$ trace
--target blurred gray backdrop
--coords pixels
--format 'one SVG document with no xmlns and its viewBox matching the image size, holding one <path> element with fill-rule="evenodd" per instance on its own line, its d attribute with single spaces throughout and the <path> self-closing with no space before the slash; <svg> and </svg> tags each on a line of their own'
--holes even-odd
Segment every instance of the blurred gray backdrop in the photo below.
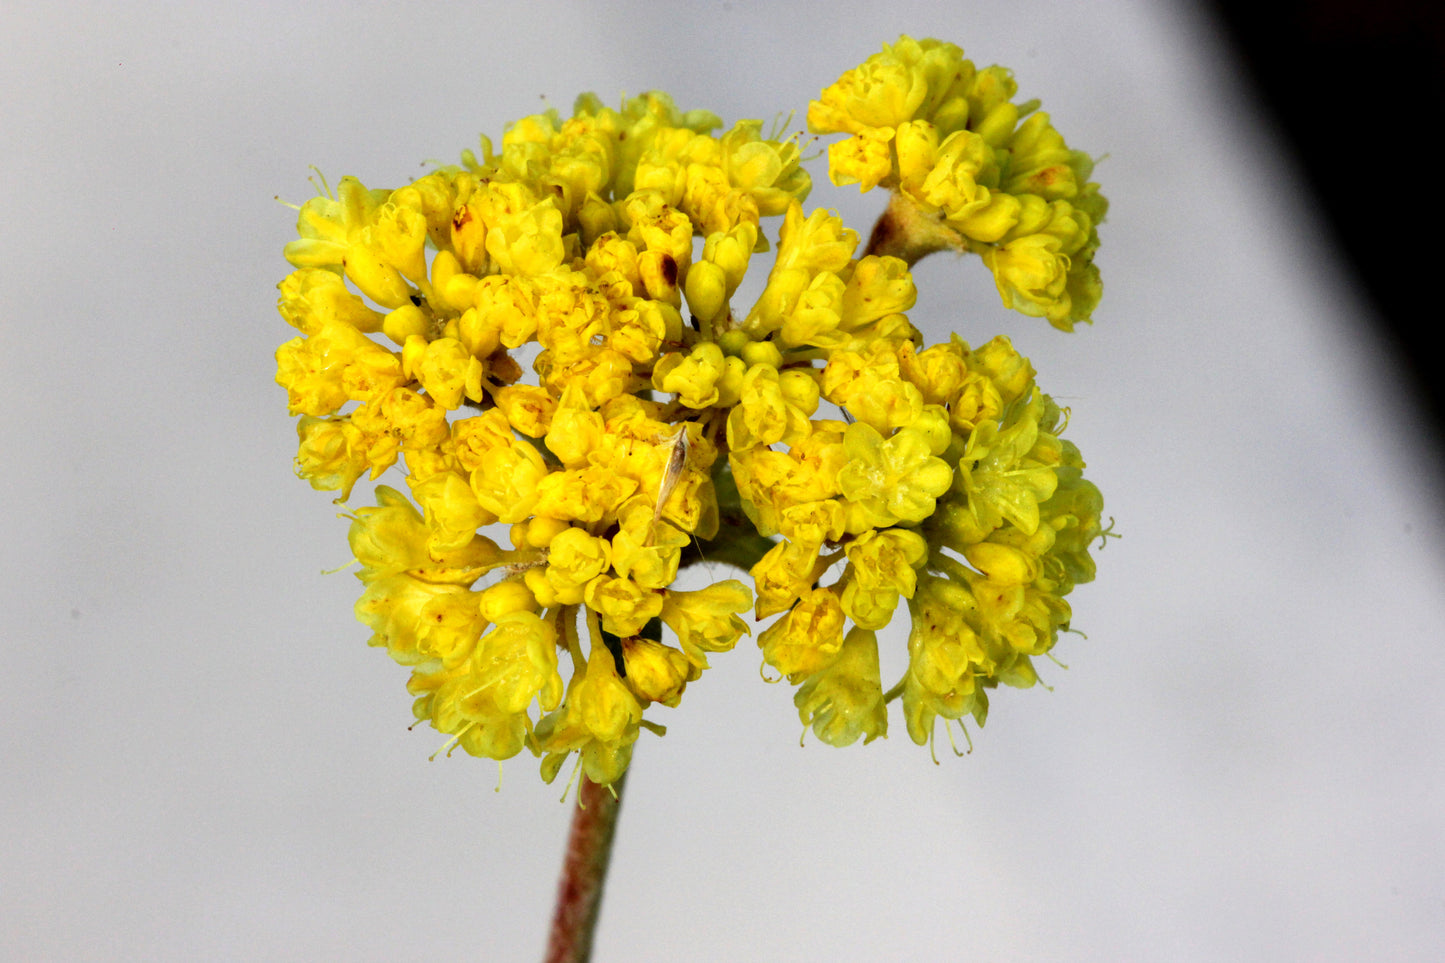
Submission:
<svg viewBox="0 0 1445 963">
<path fill-rule="evenodd" d="M 757 648 L 746 640 L 689 690 L 679 709 L 649 711 L 670 730 L 637 746 L 595 960 L 1429 960 L 1445 941 L 1445 805 L 1441 487 L 1355 292 L 1208 21 L 1178 2 L 702 4 L 10 3 L 0 9 L 0 184 L 0 492 L 0 958 L 22 960 L 527 960 L 540 958 L 569 814 L 526 756 L 497 767 L 461 755 L 428 763 L 439 737 L 409 729 L 406 672 L 372 649 L 350 611 L 360 585 L 346 572 L 345 520 L 289 471 L 296 441 L 271 355 L 292 334 L 273 307 L 295 214 L 272 199 L 306 200 L 309 168 L 397 187 L 519 117 L 592 89 L 609 101 L 657 87 L 731 120 L 803 109 L 822 86 L 902 32 L 957 41 L 978 64 L 1005 63 L 1075 146 L 1106 157 L 1095 172 L 1112 204 L 1099 258 L 1106 292 L 1094 326 L 1069 336 L 1003 310 L 981 265 L 934 257 L 920 266 L 916 321 L 931 338 L 1011 336 L 1073 416 L 1069 429 L 1123 534 L 1099 554 L 1099 580 L 1074 594 L 1075 627 L 1044 676 L 1055 691 L 1001 692 L 970 756 L 933 761 L 902 730 L 865 748 L 800 747 L 790 688 L 762 683 Z M 834 207 L 864 233 L 885 198 L 830 187 L 819 159 L 810 204 Z M 903 668 L 903 632 L 885 636 L 884 675 Z"/>
</svg>

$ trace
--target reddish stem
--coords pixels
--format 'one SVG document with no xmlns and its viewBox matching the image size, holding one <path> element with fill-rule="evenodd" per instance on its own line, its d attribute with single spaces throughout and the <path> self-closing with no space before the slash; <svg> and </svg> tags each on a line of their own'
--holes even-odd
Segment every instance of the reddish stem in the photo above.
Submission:
<svg viewBox="0 0 1445 963">
<path fill-rule="evenodd" d="M 863 255 L 885 255 L 897 257 L 905 261 L 910 267 L 923 257 L 937 251 L 951 249 L 962 252 L 969 250 L 967 240 L 938 217 L 924 212 L 904 194 L 892 193 L 889 205 L 875 224 Z"/>
<path fill-rule="evenodd" d="M 599 786 L 583 776 L 578 802 L 573 816 L 545 963 L 585 963 L 590 957 L 593 933 L 598 916 L 620 805 L 625 773 L 610 788 Z"/>
</svg>

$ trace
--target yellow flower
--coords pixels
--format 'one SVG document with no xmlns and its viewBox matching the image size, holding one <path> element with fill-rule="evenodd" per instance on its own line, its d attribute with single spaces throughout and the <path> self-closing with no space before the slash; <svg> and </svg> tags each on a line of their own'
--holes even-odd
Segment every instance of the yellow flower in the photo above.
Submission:
<svg viewBox="0 0 1445 963">
<path fill-rule="evenodd" d="M 890 528 L 882 530 L 869 530 L 859 535 L 845 546 L 845 553 L 849 563 L 847 583 L 842 596 L 842 604 L 855 623 L 865 628 L 878 629 L 888 625 L 900 597 L 911 598 L 916 586 L 916 570 L 924 565 L 929 554 L 926 540 L 916 532 L 905 529 Z"/>
<path fill-rule="evenodd" d="M 544 459 L 534 446 L 520 441 L 514 441 L 493 451 L 489 456 L 471 475 L 471 484 L 480 505 L 503 522 L 516 522 L 526 519 L 540 496 L 539 485 L 548 472 Z"/>
<path fill-rule="evenodd" d="M 292 339 L 279 349 L 276 356 L 278 365 L 277 382 L 287 389 L 291 414 L 331 415 L 349 400 L 368 401 L 405 382 L 402 367 L 395 355 L 373 342 L 352 325 L 339 321 L 331 321 L 324 324 L 309 337 Z"/>
<path fill-rule="evenodd" d="M 722 164 L 730 186 L 748 195 L 755 202 L 762 217 L 784 214 L 791 204 L 805 200 L 811 188 L 811 180 L 807 171 L 800 166 L 801 152 L 794 140 L 776 141 L 763 139 L 760 133 L 761 121 L 747 120 L 738 122 L 720 141 Z"/>
<path fill-rule="evenodd" d="M 369 645 L 385 647 L 393 659 L 403 665 L 414 665 L 449 656 L 459 647 L 463 656 L 467 653 L 470 640 L 455 633 L 468 634 L 473 626 L 468 622 L 444 624 L 447 618 L 445 611 L 452 599 L 460 599 L 465 606 L 473 595 L 461 586 L 425 581 L 405 573 L 389 575 L 370 580 L 355 607 L 356 618 L 373 630 Z M 470 605 L 475 616 L 475 602 Z"/>
<path fill-rule="evenodd" d="M 478 529 L 497 520 L 496 516 L 482 508 L 465 476 L 461 472 L 443 470 L 421 480 L 413 473 L 408 479 L 414 498 L 423 509 L 429 534 L 427 543 L 429 554 L 438 555 L 459 549 L 470 543 Z"/>
<path fill-rule="evenodd" d="M 793 698 L 803 725 L 809 726 L 823 742 L 836 747 L 851 745 L 861 736 L 865 744 L 887 733 L 887 712 L 882 690 L 877 644 L 874 632 L 855 627 L 847 633 L 837 657 L 829 666 L 806 678 Z"/>
<path fill-rule="evenodd" d="M 612 539 L 612 565 L 618 574 L 647 589 L 665 589 L 675 580 L 683 548 L 691 543 L 691 538 L 673 525 L 659 518 L 654 503 L 643 495 L 630 499 L 618 512 L 620 529 Z"/>
<path fill-rule="evenodd" d="M 522 713 L 535 697 L 544 711 L 556 708 L 562 695 L 562 681 L 557 671 L 556 649 L 553 628 L 533 611 L 516 611 L 501 616 L 492 630 L 480 639 L 473 659 L 472 674 L 481 685 L 491 690 L 491 698 L 503 712 Z"/>
<path fill-rule="evenodd" d="M 618 674 L 612 654 L 603 646 L 594 646 L 583 673 L 575 674 L 562 707 L 544 718 L 537 727 L 536 734 L 540 749 L 549 755 L 543 764 L 543 776 L 549 783 L 555 776 L 566 756 L 575 750 L 580 753 L 584 775 L 600 785 L 609 785 L 620 777 L 630 761 L 632 747 L 638 737 L 643 708 Z"/>
<path fill-rule="evenodd" d="M 741 636 L 749 631 L 737 614 L 752 606 L 752 593 L 738 580 L 724 580 L 704 589 L 693 591 L 672 590 L 666 593 L 660 617 L 665 624 L 675 632 L 684 651 L 692 662 L 702 668 L 708 667 L 705 652 L 721 652 L 731 650 Z"/>
<path fill-rule="evenodd" d="M 975 713 L 977 718 L 987 711 L 987 700 L 977 683 L 978 674 L 986 675 L 993 669 L 965 615 L 970 611 L 971 597 L 961 588 L 939 579 L 928 579 L 911 602 L 913 628 L 908 642 L 910 660 L 903 693 L 903 711 L 910 737 L 916 744 L 923 745 L 931 738 L 935 719 L 940 715 L 949 720 L 961 719 L 965 714 Z"/>
<path fill-rule="evenodd" d="M 601 615 L 603 629 L 616 636 L 624 637 L 637 635 L 648 621 L 659 616 L 664 606 L 664 595 L 658 592 L 646 589 L 629 579 L 600 575 L 588 583 L 585 590 L 586 605 Z"/>
<path fill-rule="evenodd" d="M 758 636 L 758 645 L 763 651 L 764 661 L 794 682 L 826 668 L 837 656 L 843 644 L 845 616 L 837 595 L 826 589 L 818 588 L 805 593 L 791 609 Z"/>
<path fill-rule="evenodd" d="M 506 417 L 508 424 L 515 430 L 532 438 L 541 438 L 547 434 L 551 419 L 558 406 L 558 401 L 542 388 L 530 385 L 511 385 L 499 389 L 492 394 L 496 404 Z"/>
<path fill-rule="evenodd" d="M 407 573 L 430 583 L 468 586 L 487 571 L 503 563 L 503 555 L 494 542 L 478 533 L 464 546 L 434 554 L 428 544 L 430 531 L 422 516 L 399 491 L 379 485 L 376 490 L 378 506 L 356 509 L 348 535 L 351 551 L 361 566 L 358 577 L 367 583 L 385 575 Z"/>
<path fill-rule="evenodd" d="M 962 489 L 968 496 L 970 510 L 983 526 L 992 527 L 1006 519 L 1026 533 L 1033 533 L 1039 522 L 1039 504 L 1051 496 L 1058 485 L 1053 468 L 1030 457 L 1039 438 L 1039 416 L 1043 409 L 1043 395 L 1035 389 L 1032 399 L 1002 428 L 994 422 L 981 423 L 973 432 L 960 460 L 959 475 Z"/>
<path fill-rule="evenodd" d="M 546 578 L 554 590 L 555 603 L 574 605 L 582 602 L 585 587 L 592 579 L 608 570 L 612 561 L 611 547 L 606 540 L 590 535 L 581 528 L 568 527 L 548 542 Z"/>
<path fill-rule="evenodd" d="M 923 396 L 918 387 L 902 379 L 896 353 L 887 343 L 874 343 L 867 354 L 849 350 L 834 352 L 823 372 L 822 389 L 826 399 L 845 408 L 861 422 L 883 432 L 914 424 L 922 412 Z"/>
<path fill-rule="evenodd" d="M 858 135 L 831 146 L 828 153 L 828 172 L 833 183 L 840 186 L 856 183 L 864 193 L 889 178 L 893 168 L 892 147 L 894 129 L 889 127 L 861 129 Z"/>
<path fill-rule="evenodd" d="M 767 365 L 756 365 L 749 368 L 741 386 L 739 401 L 729 414 L 727 425 L 727 440 L 730 447 L 739 449 L 770 445 L 777 442 L 792 443 L 804 437 L 809 430 L 808 413 L 789 403 L 783 392 L 778 369 Z"/>
<path fill-rule="evenodd" d="M 452 338 L 444 338 L 428 342 L 423 336 L 413 335 L 407 338 L 403 351 L 403 370 L 418 381 L 436 403 L 447 409 L 459 408 L 465 396 L 478 402 L 482 397 L 479 387 L 483 366 L 460 341 Z M 467 390 L 469 384 L 475 386 L 471 392 Z"/>
<path fill-rule="evenodd" d="M 838 485 L 844 497 L 864 509 L 873 527 L 882 527 L 904 522 L 921 522 L 933 512 L 935 500 L 949 488 L 954 474 L 947 462 L 932 455 L 927 437 L 915 428 L 902 428 L 886 439 L 873 426 L 860 422 L 849 426 L 844 436 L 844 445 L 849 459 L 838 474 Z"/>
<path fill-rule="evenodd" d="M 657 702 L 670 707 L 677 707 L 688 682 L 695 681 L 701 676 L 701 667 L 693 663 L 682 651 L 652 640 L 636 637 L 622 639 L 620 645 L 626 670 L 625 680 L 629 689 L 642 703 Z"/>
<path fill-rule="evenodd" d="M 688 355 L 675 352 L 662 357 L 654 368 L 652 383 L 656 390 L 677 394 L 680 402 L 690 408 L 700 409 L 714 406 L 721 398 L 716 384 L 726 370 L 725 357 L 716 343 L 704 342 L 696 345 Z"/>
<path fill-rule="evenodd" d="M 782 326 L 786 318 L 793 313 L 802 294 L 810 288 L 817 276 L 829 274 L 836 275 L 847 267 L 858 242 L 857 233 L 843 227 L 841 219 L 827 211 L 816 211 L 805 217 L 799 204 L 794 203 L 788 208 L 781 232 L 777 257 L 766 287 L 742 326 L 749 337 L 759 341 Z"/>
<path fill-rule="evenodd" d="M 494 628 L 476 643 L 468 660 L 451 670 L 439 672 L 417 671 L 408 688 L 421 695 L 413 709 L 418 719 L 427 718 L 438 731 L 452 735 L 455 742 L 470 754 L 506 760 L 521 751 L 533 726 L 527 711 L 534 698 L 544 712 L 555 707 L 562 693 L 562 681 L 557 671 L 553 628 L 533 612 L 518 612 L 503 616 Z"/>
<path fill-rule="evenodd" d="M 416 502 L 381 484 L 374 505 L 354 510 L 348 537 L 363 587 L 355 612 L 375 644 L 411 670 L 412 713 L 467 753 L 501 760 L 532 752 L 549 782 L 574 752 L 586 777 L 605 786 L 622 777 L 652 704 L 677 707 L 691 684 L 756 621 L 763 663 L 793 683 L 800 720 L 828 744 L 842 746 L 887 734 L 887 702 L 899 698 L 911 739 L 929 742 L 937 720 L 985 719 L 989 688 L 1035 684 L 1034 657 L 1048 652 L 1073 616 L 1065 596 L 1096 573 L 1090 547 L 1102 536 L 1102 500 L 1063 430 L 1066 413 L 1036 386 L 1034 368 L 1002 337 L 974 349 L 957 337 L 930 347 L 908 316 L 919 296 L 910 264 L 932 249 L 980 253 L 1007 304 L 1064 328 L 1088 318 L 1099 298 L 1097 226 L 1106 212 L 1087 156 L 1072 149 L 1001 68 L 976 69 L 955 45 L 903 37 L 827 88 L 807 112 L 810 129 L 846 135 L 828 150 L 833 180 L 887 188 L 895 197 L 866 248 L 834 211 L 803 208 L 811 186 L 797 138 L 679 108 L 656 91 L 607 107 L 594 95 L 514 122 L 501 139 L 393 190 L 367 189 L 353 177 L 302 205 L 276 307 L 297 336 L 277 350 L 277 379 L 298 422 L 295 470 L 314 487 L 348 498 L 357 484 L 397 467 Z M 885 696 L 876 635 L 908 610 L 908 667 Z M 768 273 L 752 306 L 732 304 L 750 269 Z M 771 266 L 754 263 L 770 250 L 766 218 L 781 218 Z M 752 582 L 718 578 L 717 564 L 748 570 Z"/>
<path fill-rule="evenodd" d="M 348 324 L 363 332 L 374 332 L 380 329 L 384 315 L 368 307 L 363 299 L 348 290 L 343 279 L 332 271 L 316 268 L 303 268 L 292 273 L 278 285 L 281 295 L 278 301 L 278 310 L 286 320 L 304 334 L 313 334 L 329 322 L 338 321 Z"/>
<path fill-rule="evenodd" d="M 338 501 L 347 500 L 355 483 L 369 468 L 365 447 L 365 439 L 360 430 L 346 417 L 322 419 L 307 415 L 300 418 L 297 427 L 300 444 L 294 467 L 298 476 L 304 478 L 317 490 L 340 490 Z"/>
<path fill-rule="evenodd" d="M 536 486 L 536 499 L 526 506 L 526 512 L 534 515 L 588 523 L 599 523 L 605 518 L 615 515 L 618 507 L 637 489 L 636 481 L 603 467 L 596 466 L 580 470 L 553 471 L 540 479 Z"/>
<path fill-rule="evenodd" d="M 936 250 L 977 251 L 994 275 L 1004 305 L 1045 319 L 1064 331 L 1089 320 L 1100 295 L 1099 276 L 1091 261 L 1099 243 L 1096 228 L 1108 207 L 1089 178 L 1094 164 L 1086 154 L 1069 149 L 1037 102 L 1014 104 L 1017 87 L 1008 71 L 996 66 L 978 70 L 956 45 L 905 37 L 841 76 L 809 105 L 808 123 L 810 131 L 851 135 L 829 147 L 829 172 L 834 184 L 858 183 L 864 192 L 881 183 L 896 193 L 873 250 L 898 254 L 910 263 Z M 1041 223 L 1034 211 L 1053 209 L 1052 223 Z"/>
</svg>

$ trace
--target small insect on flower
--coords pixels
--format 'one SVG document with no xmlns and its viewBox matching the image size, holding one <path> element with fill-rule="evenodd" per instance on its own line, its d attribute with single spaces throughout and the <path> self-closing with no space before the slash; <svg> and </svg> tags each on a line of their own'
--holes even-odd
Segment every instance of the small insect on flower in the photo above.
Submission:
<svg viewBox="0 0 1445 963">
<path fill-rule="evenodd" d="M 670 452 L 658 490 L 652 521 L 654 528 L 661 515 L 663 508 L 678 484 L 690 451 L 690 445 L 685 425 L 679 425 L 670 442 Z M 651 544 L 653 534 L 650 530 L 645 544 Z"/>
<path fill-rule="evenodd" d="M 509 579 L 524 575 L 529 569 L 545 568 L 547 561 L 545 556 L 524 561 L 509 564 L 503 569 L 505 577 Z"/>
</svg>

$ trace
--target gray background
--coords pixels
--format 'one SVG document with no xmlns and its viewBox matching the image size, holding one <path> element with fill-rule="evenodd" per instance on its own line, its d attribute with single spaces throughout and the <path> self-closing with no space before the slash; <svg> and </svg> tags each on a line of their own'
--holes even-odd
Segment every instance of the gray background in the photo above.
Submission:
<svg viewBox="0 0 1445 963">
<path fill-rule="evenodd" d="M 759 681 L 757 648 L 745 641 L 658 718 L 671 732 L 638 745 L 598 940 L 597 960 L 1429 959 L 1445 940 L 1441 492 L 1394 373 L 1369 331 L 1365 311 L 1211 29 L 1188 5 L 1137 3 L 859 4 L 12 4 L 0 8 L 0 331 L 0 494 L 0 959 L 528 960 L 540 957 L 568 815 L 529 757 L 496 767 L 464 756 L 428 763 L 436 733 L 409 730 L 404 671 L 364 645 L 351 574 L 320 575 L 349 558 L 335 506 L 289 474 L 295 439 L 271 354 L 291 333 L 273 307 L 295 214 L 272 200 L 310 197 L 307 165 L 396 187 L 547 101 L 565 111 L 583 89 L 609 100 L 657 87 L 730 120 L 802 109 L 821 87 L 901 32 L 958 41 L 977 62 L 1013 66 L 1025 96 L 1040 96 L 1073 146 L 1108 156 L 1096 173 L 1112 203 L 1099 258 L 1107 291 L 1095 327 L 1067 336 L 1003 310 L 981 265 L 934 258 L 920 267 L 916 322 L 933 337 L 1011 335 L 1074 416 L 1070 429 L 1125 536 L 1100 553 L 1100 579 L 1072 596 L 1079 629 L 1055 650 L 1070 671 L 1044 665 L 1054 691 L 1002 692 L 971 756 L 935 764 L 902 731 L 865 748 L 800 747 L 790 690 Z M 828 186 L 819 161 L 813 198 L 864 230 L 884 199 Z M 1373 162 L 1389 153 L 1381 132 L 1353 127 L 1347 141 Z M 885 638 L 885 674 L 902 670 L 902 633 Z"/>
</svg>

